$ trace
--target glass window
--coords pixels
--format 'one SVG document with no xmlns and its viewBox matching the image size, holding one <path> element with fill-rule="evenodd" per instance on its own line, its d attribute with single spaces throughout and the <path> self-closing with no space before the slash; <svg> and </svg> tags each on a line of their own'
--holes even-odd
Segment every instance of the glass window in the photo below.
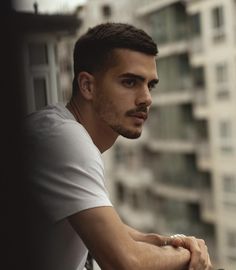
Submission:
<svg viewBox="0 0 236 270">
<path fill-rule="evenodd" d="M 40 65 L 44 65 L 48 64 L 48 59 L 47 44 L 43 43 L 30 43 L 28 46 L 29 58 L 29 62 L 31 66 Z"/>
<path fill-rule="evenodd" d="M 229 248 L 236 248 L 236 231 L 232 230 L 229 230 L 227 233 L 227 244 Z"/>
<path fill-rule="evenodd" d="M 224 24 L 223 9 L 223 7 L 221 6 L 217 7 L 216 7 L 212 10 L 213 28 L 221 28 Z"/>
<path fill-rule="evenodd" d="M 205 86 L 205 78 L 204 67 L 202 66 L 198 67 L 192 69 L 193 75 L 192 73 L 193 79 L 194 87 L 200 88 L 204 88 Z"/>
<path fill-rule="evenodd" d="M 224 27 L 224 20 L 223 7 L 221 6 L 217 7 L 215 7 L 212 11 L 212 18 L 213 34 L 213 38 L 214 42 L 218 42 L 224 40 L 225 36 Z"/>
<path fill-rule="evenodd" d="M 234 193 L 236 193 L 236 177 L 232 175 L 224 175 L 223 178 L 223 188 L 225 192 Z"/>
<path fill-rule="evenodd" d="M 228 79 L 228 74 L 227 65 L 226 63 L 223 63 L 216 65 L 216 79 L 217 83 L 223 83 L 227 81 Z"/>
<path fill-rule="evenodd" d="M 216 95 L 218 99 L 229 99 L 230 95 L 230 93 L 228 83 L 228 67 L 226 63 L 219 63 L 221 64 L 217 64 L 215 68 L 216 91 Z"/>
<path fill-rule="evenodd" d="M 195 14 L 190 17 L 191 33 L 192 36 L 200 36 L 201 34 L 200 16 L 200 13 L 196 13 L 198 14 Z"/>
<path fill-rule="evenodd" d="M 120 182 L 117 182 L 116 185 L 116 191 L 117 199 L 120 203 L 124 202 L 125 198 L 125 189 L 124 185 Z"/>
<path fill-rule="evenodd" d="M 46 79 L 43 77 L 39 78 L 34 78 L 33 83 L 34 90 L 35 102 L 35 106 L 36 110 L 38 110 L 47 105 L 47 94 Z"/>
<path fill-rule="evenodd" d="M 103 16 L 104 18 L 108 18 L 111 17 L 112 13 L 112 11 L 111 6 L 106 4 L 107 5 L 103 5 L 101 9 L 102 11 Z"/>
<path fill-rule="evenodd" d="M 219 127 L 220 138 L 224 139 L 228 139 L 231 138 L 231 122 L 227 120 L 222 120 L 221 122 L 220 120 Z"/>
</svg>

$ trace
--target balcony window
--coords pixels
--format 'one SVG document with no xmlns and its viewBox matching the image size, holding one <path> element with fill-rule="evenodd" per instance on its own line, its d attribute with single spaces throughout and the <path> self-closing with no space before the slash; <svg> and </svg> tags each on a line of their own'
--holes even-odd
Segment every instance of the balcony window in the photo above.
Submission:
<svg viewBox="0 0 236 270">
<path fill-rule="evenodd" d="M 205 88 L 205 78 L 204 67 L 200 66 L 200 67 L 193 68 L 192 72 L 193 82 L 195 88 Z"/>
<path fill-rule="evenodd" d="M 212 28 L 213 34 L 213 41 L 220 41 L 224 39 L 225 35 L 224 18 L 223 6 L 217 6 L 219 7 L 215 7 L 212 11 L 212 22 L 213 30 Z"/>
<path fill-rule="evenodd" d="M 181 54 L 177 56 L 171 56 L 163 58 L 158 60 L 158 69 L 160 80 L 160 82 L 157 89 L 157 92 L 167 92 L 186 91 L 190 89 L 191 87 L 191 79 L 190 68 L 189 59 L 187 54 Z"/>
<path fill-rule="evenodd" d="M 40 77 L 38 78 L 34 78 L 33 81 L 34 92 L 35 102 L 35 109 L 38 110 L 47 105 L 47 90 L 46 79 L 44 77 Z"/>
<path fill-rule="evenodd" d="M 125 189 L 124 185 L 120 182 L 117 182 L 116 185 L 116 196 L 119 203 L 123 203 L 125 200 Z"/>
<path fill-rule="evenodd" d="M 219 123 L 219 133 L 220 147 L 220 151 L 225 154 L 231 154 L 233 153 L 232 138 L 233 138 L 232 131 L 232 125 L 231 121 L 227 120 L 221 120 Z"/>
<path fill-rule="evenodd" d="M 228 193 L 236 193 L 236 177 L 233 175 L 224 175 L 222 179 L 223 181 L 223 190 Z"/>
<path fill-rule="evenodd" d="M 219 128 L 220 138 L 222 139 L 226 139 L 226 140 L 231 138 L 231 122 L 228 120 L 221 120 L 219 124 Z"/>
<path fill-rule="evenodd" d="M 159 107 L 155 112 L 149 122 L 151 127 L 150 131 L 152 135 L 157 138 L 171 140 L 171 139 L 176 140 L 186 140 L 190 141 L 194 139 L 196 132 L 194 128 L 194 125 L 192 113 L 192 109 L 191 105 L 187 105 L 180 106 L 170 105 Z"/>
<path fill-rule="evenodd" d="M 106 18 L 110 18 L 112 14 L 112 11 L 111 6 L 106 4 L 107 5 L 103 5 L 101 8 L 103 17 Z"/>
<path fill-rule="evenodd" d="M 151 14 L 150 15 L 149 17 L 151 25 L 153 25 L 153 29 L 152 36 L 153 36 L 156 41 L 157 39 L 158 44 L 163 44 L 184 40 L 187 38 L 188 31 L 187 22 L 187 16 L 186 12 L 185 7 L 182 3 L 176 3 Z"/>
<path fill-rule="evenodd" d="M 229 230 L 227 233 L 227 244 L 229 249 L 232 249 L 230 248 L 235 249 L 236 247 L 236 229 L 235 231 L 233 230 Z"/>
<path fill-rule="evenodd" d="M 47 44 L 43 43 L 31 43 L 28 45 L 29 61 L 30 66 L 47 65 L 48 63 L 48 57 Z"/>
<path fill-rule="evenodd" d="M 215 7 L 212 11 L 213 27 L 214 28 L 220 28 L 222 27 L 224 23 L 223 12 L 223 6 L 219 6 L 221 7 Z"/>
<path fill-rule="evenodd" d="M 230 94 L 228 82 L 228 68 L 227 63 L 220 63 L 216 65 L 215 69 L 215 73 L 216 79 L 215 77 L 216 83 L 216 94 L 217 98 L 222 100 L 231 98 L 230 97 Z"/>
<path fill-rule="evenodd" d="M 197 37 L 201 35 L 201 28 L 200 19 L 201 21 L 200 13 L 197 13 L 193 15 L 190 18 L 190 22 L 191 34 L 193 37 Z"/>
</svg>

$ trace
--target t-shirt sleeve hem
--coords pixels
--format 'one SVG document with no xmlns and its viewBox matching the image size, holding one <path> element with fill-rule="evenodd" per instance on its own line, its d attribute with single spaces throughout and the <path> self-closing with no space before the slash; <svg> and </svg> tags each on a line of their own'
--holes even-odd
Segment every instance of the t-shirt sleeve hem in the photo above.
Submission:
<svg viewBox="0 0 236 270">
<path fill-rule="evenodd" d="M 59 213 L 53 216 L 52 217 L 54 223 L 55 221 L 55 223 L 59 221 L 69 217 L 70 216 L 80 212 L 86 210 L 94 208 L 103 207 L 113 207 L 112 203 L 108 200 L 109 201 L 97 202 L 99 203 L 94 203 L 94 201 L 90 202 L 87 202 L 83 205 L 80 204 L 78 207 L 78 205 L 74 205 L 74 207 L 71 207 L 70 210 L 65 213 Z"/>
</svg>

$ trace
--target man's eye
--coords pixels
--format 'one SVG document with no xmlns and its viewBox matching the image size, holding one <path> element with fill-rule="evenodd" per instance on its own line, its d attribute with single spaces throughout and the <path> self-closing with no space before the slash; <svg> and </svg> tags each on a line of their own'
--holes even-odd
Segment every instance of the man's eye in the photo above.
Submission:
<svg viewBox="0 0 236 270">
<path fill-rule="evenodd" d="M 151 91 L 156 88 L 156 84 L 154 83 L 153 84 L 149 84 L 148 86 L 150 92 Z"/>
<path fill-rule="evenodd" d="M 136 82 L 134 79 L 126 79 L 122 81 L 122 84 L 126 87 L 130 88 L 135 86 Z"/>
</svg>

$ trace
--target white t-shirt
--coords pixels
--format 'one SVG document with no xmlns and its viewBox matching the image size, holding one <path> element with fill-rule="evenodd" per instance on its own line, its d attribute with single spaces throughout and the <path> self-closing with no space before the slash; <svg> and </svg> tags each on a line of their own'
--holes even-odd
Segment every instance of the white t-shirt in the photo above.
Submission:
<svg viewBox="0 0 236 270">
<path fill-rule="evenodd" d="M 29 162 L 30 166 L 29 185 L 32 198 L 36 201 L 39 210 L 33 210 L 32 227 L 32 238 L 35 250 L 33 257 L 38 269 L 47 270 L 79 270 L 83 269 L 87 256 L 87 249 L 78 235 L 67 221 L 67 217 L 80 211 L 91 208 L 103 206 L 113 206 L 110 202 L 104 180 L 104 169 L 101 154 L 89 135 L 82 125 L 77 122 L 74 117 L 64 106 L 57 105 L 55 106 L 50 106 L 38 112 L 32 114 L 27 118 L 26 133 L 26 140 L 29 147 Z"/>
</svg>

